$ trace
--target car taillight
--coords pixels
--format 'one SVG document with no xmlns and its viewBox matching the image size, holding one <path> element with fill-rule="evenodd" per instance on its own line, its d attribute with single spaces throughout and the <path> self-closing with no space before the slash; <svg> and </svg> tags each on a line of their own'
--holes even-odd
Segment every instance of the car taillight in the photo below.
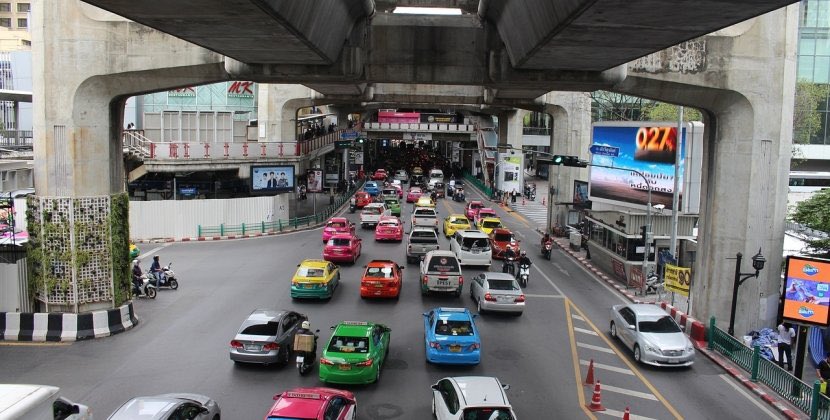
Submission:
<svg viewBox="0 0 830 420">
<path fill-rule="evenodd" d="M 275 350 L 279 350 L 279 344 L 275 343 L 269 343 L 263 346 L 263 350 L 268 351 Z"/>
<path fill-rule="evenodd" d="M 469 349 L 470 351 L 480 349 L 480 344 L 478 343 L 474 343 L 468 347 L 468 351 Z"/>
<path fill-rule="evenodd" d="M 368 367 L 372 365 L 373 361 L 374 360 L 370 358 L 365 361 L 361 362 L 355 364 L 355 366 L 362 367 Z"/>
<path fill-rule="evenodd" d="M 429 342 L 429 346 L 432 348 L 439 350 L 442 348 L 441 345 L 437 342 Z"/>
<path fill-rule="evenodd" d="M 326 365 L 333 366 L 334 364 L 333 362 L 325 358 L 320 358 L 320 364 L 322 365 Z"/>
<path fill-rule="evenodd" d="M 486 301 L 496 301 L 496 298 L 491 295 L 490 293 L 486 293 L 484 297 Z"/>
<path fill-rule="evenodd" d="M 464 281 L 463 276 L 459 276 L 459 286 L 463 286 Z"/>
<path fill-rule="evenodd" d="M 525 296 L 522 294 L 513 301 L 515 302 L 525 302 Z"/>
<path fill-rule="evenodd" d="M 424 285 L 428 284 L 428 276 L 424 276 L 422 280 Z"/>
<path fill-rule="evenodd" d="M 436 245 L 436 249 L 440 249 L 440 245 Z"/>
<path fill-rule="evenodd" d="M 236 340 L 232 340 L 230 343 L 230 346 L 234 348 L 242 348 L 243 346 L 244 345 L 240 342 Z"/>
</svg>

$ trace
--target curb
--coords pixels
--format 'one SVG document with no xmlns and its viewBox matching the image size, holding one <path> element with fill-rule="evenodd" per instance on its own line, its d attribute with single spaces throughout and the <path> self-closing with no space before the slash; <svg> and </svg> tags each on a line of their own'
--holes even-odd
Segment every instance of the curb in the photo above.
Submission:
<svg viewBox="0 0 830 420">
<path fill-rule="evenodd" d="M 789 419 L 806 419 L 810 417 L 794 410 L 776 394 L 768 393 L 763 387 L 752 381 L 725 359 L 716 353 L 707 349 L 706 325 L 665 302 L 657 302 L 643 301 L 617 282 L 588 262 L 585 258 L 578 255 L 567 246 L 562 244 L 554 238 L 553 242 L 591 272 L 595 276 L 614 288 L 633 303 L 657 304 L 674 318 L 690 338 L 697 350 L 711 360 L 737 380 L 744 386 L 785 417 Z M 537 232 L 544 234 L 538 227 Z"/>
<path fill-rule="evenodd" d="M 86 312 L 78 314 L 72 313 L 36 313 L 0 312 L 0 341 L 41 342 L 68 342 L 105 337 L 120 333 L 133 328 L 139 321 L 134 312 L 133 303 L 130 302 L 117 308 L 106 310 Z"/>
</svg>

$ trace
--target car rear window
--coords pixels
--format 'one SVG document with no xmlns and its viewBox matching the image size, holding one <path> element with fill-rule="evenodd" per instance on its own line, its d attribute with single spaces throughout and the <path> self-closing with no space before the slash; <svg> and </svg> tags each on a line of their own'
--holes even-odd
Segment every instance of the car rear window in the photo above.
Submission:
<svg viewBox="0 0 830 420">
<path fill-rule="evenodd" d="M 520 290 L 519 286 L 518 286 L 514 280 L 500 279 L 492 279 L 488 281 L 488 288 L 491 290 Z"/>
<path fill-rule="evenodd" d="M 380 207 L 365 207 L 361 212 L 361 214 L 371 215 L 375 215 L 383 213 L 382 212 Z"/>
<path fill-rule="evenodd" d="M 432 231 L 412 231 L 410 238 L 410 242 L 415 243 L 437 243 L 438 241 L 437 234 Z"/>
<path fill-rule="evenodd" d="M 297 276 L 302 277 L 324 277 L 324 269 L 320 268 L 300 267 L 297 272 Z"/>
<path fill-rule="evenodd" d="M 469 221 L 467 219 L 463 218 L 452 219 L 451 222 L 453 224 L 457 224 L 462 225 L 460 224 L 468 225 L 469 223 Z"/>
<path fill-rule="evenodd" d="M 393 195 L 397 194 L 397 190 L 395 189 L 385 189 L 381 192 L 385 195 Z"/>
<path fill-rule="evenodd" d="M 490 248 L 488 240 L 484 238 L 466 237 L 462 239 L 461 246 L 462 250 L 468 251 L 475 247 L 482 250 L 486 250 Z"/>
<path fill-rule="evenodd" d="M 513 420 L 514 418 L 508 409 L 500 408 L 494 408 L 477 407 L 473 408 L 466 408 L 463 413 L 462 420 Z"/>
<path fill-rule="evenodd" d="M 503 233 L 499 233 L 494 235 L 494 240 L 501 242 L 506 242 L 514 240 L 512 234 Z"/>
<path fill-rule="evenodd" d="M 369 345 L 368 338 L 364 337 L 333 336 L 331 340 L 328 349 L 329 352 L 352 353 L 368 353 L 369 349 Z"/>
<path fill-rule="evenodd" d="M 345 227 L 345 223 L 339 222 L 329 222 L 328 225 L 328 227 L 336 228 L 340 228 Z"/>
<path fill-rule="evenodd" d="M 486 228 L 495 228 L 501 226 L 501 223 L 497 221 L 484 221 L 483 223 L 482 221 L 482 226 Z"/>
<path fill-rule="evenodd" d="M 459 336 L 470 336 L 474 333 L 470 321 L 462 320 L 457 320 L 439 319 L 436 325 L 435 332 L 436 335 Z"/>
<path fill-rule="evenodd" d="M 279 323 L 275 322 L 267 322 L 269 323 L 251 325 L 243 329 L 240 334 L 252 335 L 269 336 L 276 336 L 278 331 Z"/>
<path fill-rule="evenodd" d="M 333 238 L 329 240 L 327 245 L 332 246 L 348 246 L 350 243 L 350 239 L 344 238 Z"/>
<path fill-rule="evenodd" d="M 451 256 L 433 256 L 429 261 L 427 268 L 429 272 L 451 273 L 449 272 L 456 273 L 460 272 L 460 268 L 458 262 L 456 258 Z"/>
<path fill-rule="evenodd" d="M 480 203 L 471 203 L 470 206 L 470 208 L 474 209 L 478 209 L 483 208 L 483 205 Z"/>
<path fill-rule="evenodd" d="M 416 209 L 414 213 L 415 217 L 436 217 L 436 212 L 432 209 Z"/>
<path fill-rule="evenodd" d="M 664 316 L 658 319 L 639 321 L 639 330 L 643 333 L 674 333 L 681 332 L 680 328 L 672 318 L 668 316 Z"/>
<path fill-rule="evenodd" d="M 366 274 L 367 277 L 384 278 L 392 278 L 392 267 L 368 267 Z"/>
<path fill-rule="evenodd" d="M 382 227 L 398 227 L 398 223 L 393 221 L 383 221 L 385 222 L 381 222 L 380 225 Z"/>
</svg>

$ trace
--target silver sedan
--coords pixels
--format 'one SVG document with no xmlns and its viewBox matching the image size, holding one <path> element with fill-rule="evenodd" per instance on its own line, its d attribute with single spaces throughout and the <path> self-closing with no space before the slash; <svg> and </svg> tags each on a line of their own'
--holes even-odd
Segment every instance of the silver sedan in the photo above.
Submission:
<svg viewBox="0 0 830 420">
<path fill-rule="evenodd" d="M 237 363 L 280 364 L 287 364 L 291 354 L 291 348 L 296 330 L 300 327 L 302 322 L 307 320 L 306 315 L 290 311 L 282 311 L 258 309 L 252 312 L 242 324 L 231 342 L 229 350 L 230 359 Z"/>
<path fill-rule="evenodd" d="M 209 397 L 197 394 L 181 393 L 172 393 L 148 397 L 136 397 L 126 402 L 115 412 L 109 416 L 107 420 L 124 420 L 157 419 L 161 420 L 174 419 L 201 420 L 220 420 L 221 411 L 217 403 Z"/>
<path fill-rule="evenodd" d="M 509 274 L 496 272 L 485 272 L 476 276 L 471 280 L 470 287 L 470 296 L 473 301 L 477 303 L 477 307 L 479 314 L 485 311 L 504 312 L 509 312 L 519 316 L 523 313 L 525 306 L 525 297 L 520 286 L 513 276 Z"/>
<path fill-rule="evenodd" d="M 658 366 L 690 366 L 694 363 L 695 353 L 694 346 L 672 317 L 658 306 L 651 304 L 627 304 L 613 306 L 611 311 L 610 332 L 612 337 L 619 338 L 622 343 L 633 351 L 634 357 L 637 362 Z"/>
</svg>

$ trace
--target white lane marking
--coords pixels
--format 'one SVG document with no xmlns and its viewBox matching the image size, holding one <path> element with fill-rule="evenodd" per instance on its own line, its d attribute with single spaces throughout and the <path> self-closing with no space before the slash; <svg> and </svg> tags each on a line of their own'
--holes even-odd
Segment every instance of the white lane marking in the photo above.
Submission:
<svg viewBox="0 0 830 420">
<path fill-rule="evenodd" d="M 600 363 L 594 362 L 593 366 L 597 369 L 600 369 L 614 372 L 629 375 L 634 376 L 634 374 L 630 369 L 613 366 Z M 588 360 L 584 360 L 580 359 L 580 364 L 585 366 L 589 366 L 590 362 Z"/>
<path fill-rule="evenodd" d="M 564 269 L 559 263 L 553 262 L 552 264 L 561 272 L 566 276 L 570 277 L 570 275 L 567 270 Z"/>
<path fill-rule="evenodd" d="M 515 231 L 517 232 L 513 232 L 517 235 L 523 238 L 527 237 L 524 235 L 526 234 L 524 234 L 520 231 Z"/>
<path fill-rule="evenodd" d="M 590 335 L 597 336 L 599 335 L 594 331 L 586 329 L 583 329 L 578 327 L 574 327 L 574 331 Z"/>
<path fill-rule="evenodd" d="M 622 418 L 625 412 L 605 408 L 607 410 L 598 412 L 595 413 L 608 415 L 614 418 Z M 632 420 L 658 420 L 656 419 L 644 416 L 641 416 L 633 414 L 629 414 L 629 418 Z"/>
<path fill-rule="evenodd" d="M 650 393 L 639 392 L 613 386 L 605 384 L 601 384 L 601 391 L 607 391 L 626 395 L 646 399 L 656 401 L 658 400 L 657 397 Z"/>
<path fill-rule="evenodd" d="M 577 314 L 572 314 L 572 318 L 579 320 L 584 322 L 586 320 L 583 317 Z"/>
<path fill-rule="evenodd" d="M 531 266 L 547 280 L 550 285 L 557 291 L 559 295 L 564 296 L 562 297 L 566 296 L 560 288 L 543 272 L 535 265 Z"/>
<path fill-rule="evenodd" d="M 763 404 L 751 395 L 742 387 L 734 382 L 730 376 L 726 374 L 720 374 L 719 376 L 727 383 L 766 414 L 771 418 L 776 419 L 780 418 L 771 411 Z"/>
<path fill-rule="evenodd" d="M 146 258 L 151 257 L 155 254 L 154 253 L 166 247 L 168 245 L 163 245 L 142 253 L 143 254 L 138 257 L 139 260 L 142 260 Z"/>
<path fill-rule="evenodd" d="M 558 298 L 562 299 L 566 297 L 565 296 L 559 295 L 555 295 L 535 294 L 525 294 L 526 297 L 541 298 Z"/>
<path fill-rule="evenodd" d="M 579 342 L 577 342 L 577 346 L 580 347 L 592 350 L 603 352 L 610 354 L 615 354 L 614 351 L 609 348 L 605 347 L 592 345 Z"/>
</svg>

